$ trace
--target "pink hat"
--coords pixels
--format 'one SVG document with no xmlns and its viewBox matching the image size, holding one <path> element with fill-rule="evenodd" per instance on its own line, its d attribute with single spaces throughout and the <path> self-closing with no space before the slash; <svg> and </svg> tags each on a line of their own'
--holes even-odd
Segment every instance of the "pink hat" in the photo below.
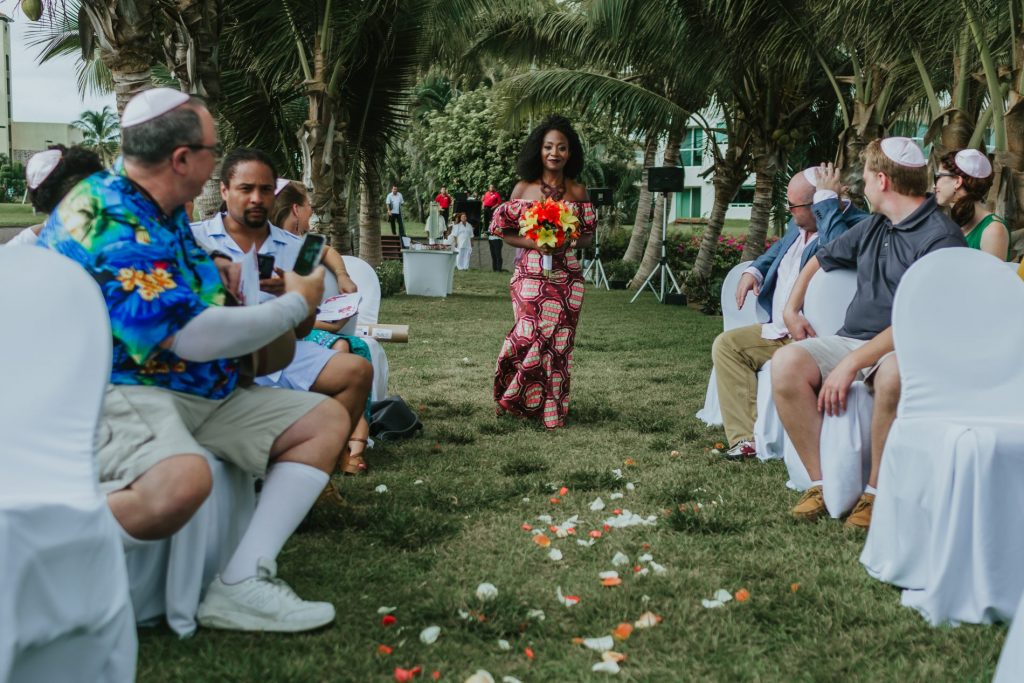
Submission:
<svg viewBox="0 0 1024 683">
<path fill-rule="evenodd" d="M 970 148 L 961 150 L 955 154 L 955 162 L 958 168 L 967 175 L 979 179 L 987 178 L 992 175 L 993 170 L 989 159 L 982 153 L 975 149 Z"/>
<path fill-rule="evenodd" d="M 885 156 L 897 164 L 902 166 L 916 168 L 925 166 L 927 161 L 921 149 L 912 139 L 905 137 L 891 137 L 881 140 L 880 147 Z"/>
<path fill-rule="evenodd" d="M 62 158 L 62 152 L 58 149 L 51 149 L 34 154 L 28 161 L 26 165 L 26 178 L 28 189 L 35 190 L 40 186 L 59 164 Z"/>
<path fill-rule="evenodd" d="M 138 125 L 156 118 L 188 102 L 191 96 L 173 88 L 161 87 L 146 90 L 134 96 L 126 105 L 121 118 L 121 128 L 123 129 Z"/>
</svg>

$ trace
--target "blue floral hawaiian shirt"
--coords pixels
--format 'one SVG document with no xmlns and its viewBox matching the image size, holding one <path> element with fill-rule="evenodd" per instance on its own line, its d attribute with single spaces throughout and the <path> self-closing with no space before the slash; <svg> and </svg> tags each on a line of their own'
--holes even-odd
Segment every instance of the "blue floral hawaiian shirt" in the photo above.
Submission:
<svg viewBox="0 0 1024 683">
<path fill-rule="evenodd" d="M 216 266 L 193 237 L 185 211 L 180 207 L 167 217 L 149 195 L 116 170 L 94 174 L 74 187 L 49 217 L 37 243 L 80 263 L 99 283 L 108 308 L 113 337 L 112 384 L 153 386 L 219 400 L 232 392 L 238 382 L 238 361 L 231 358 L 199 363 L 185 360 L 158 345 L 178 331 L 208 307 L 223 305 L 226 297 Z"/>
</svg>

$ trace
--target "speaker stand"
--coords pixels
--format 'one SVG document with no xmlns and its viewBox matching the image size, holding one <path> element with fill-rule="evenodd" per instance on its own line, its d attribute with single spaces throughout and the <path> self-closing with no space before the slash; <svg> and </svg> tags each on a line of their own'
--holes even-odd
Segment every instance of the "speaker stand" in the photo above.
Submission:
<svg viewBox="0 0 1024 683">
<path fill-rule="evenodd" d="M 603 287 L 610 292 L 610 288 L 600 256 L 600 248 L 599 227 L 595 229 L 594 238 L 595 238 L 594 245 L 595 252 L 594 257 L 583 271 L 583 277 L 586 282 L 589 278 L 598 288 Z M 598 218 L 600 218 L 600 208 L 598 211 Z"/>
<path fill-rule="evenodd" d="M 667 218 L 670 206 L 670 201 L 674 193 L 665 192 L 665 204 L 663 210 L 662 241 L 659 263 L 647 277 L 630 301 L 633 304 L 648 286 L 660 303 L 665 302 L 667 280 L 671 282 L 671 286 L 668 290 L 668 294 L 675 293 L 682 294 L 682 290 L 667 262 L 666 251 L 667 225 Z M 660 277 L 660 287 L 656 289 L 653 282 L 656 277 Z"/>
</svg>

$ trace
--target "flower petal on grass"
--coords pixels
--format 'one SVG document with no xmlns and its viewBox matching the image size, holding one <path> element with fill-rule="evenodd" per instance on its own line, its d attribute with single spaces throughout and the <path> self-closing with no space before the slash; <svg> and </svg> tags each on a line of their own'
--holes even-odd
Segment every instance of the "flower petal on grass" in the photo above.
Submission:
<svg viewBox="0 0 1024 683">
<path fill-rule="evenodd" d="M 611 561 L 614 566 L 619 567 L 628 565 L 631 562 L 628 556 L 621 552 L 616 552 Z"/>
<path fill-rule="evenodd" d="M 716 600 L 720 601 L 724 603 L 732 600 L 733 596 L 726 590 L 721 588 L 716 591 L 713 597 Z"/>
<path fill-rule="evenodd" d="M 556 588 L 556 597 L 559 602 L 568 608 L 578 604 L 580 600 L 579 596 L 571 595 L 567 596 L 563 595 L 560 586 Z"/>
<path fill-rule="evenodd" d="M 381 494 L 386 493 L 388 492 L 388 488 L 385 484 L 381 484 L 377 486 L 374 489 L 376 493 Z"/>
<path fill-rule="evenodd" d="M 615 640 L 623 641 L 628 639 L 634 630 L 634 625 L 627 623 L 620 623 L 614 630 L 612 634 Z"/>
<path fill-rule="evenodd" d="M 394 679 L 399 683 L 408 683 L 414 680 L 422 671 L 422 667 L 418 666 L 409 669 L 404 669 L 397 666 L 394 670 Z"/>
<path fill-rule="evenodd" d="M 594 672 L 611 674 L 612 675 L 617 674 L 622 670 L 616 661 L 603 661 L 592 665 L 592 671 Z"/>
<path fill-rule="evenodd" d="M 589 508 L 592 511 L 602 511 L 605 507 L 605 503 L 600 496 L 590 503 Z"/>
<path fill-rule="evenodd" d="M 617 577 L 615 578 L 610 578 L 602 579 L 601 584 L 605 587 L 614 587 L 618 586 L 622 584 L 622 579 Z"/>
<path fill-rule="evenodd" d="M 511 645 L 508 640 L 503 639 L 499 639 L 497 642 L 498 648 L 503 651 L 511 651 Z"/>
<path fill-rule="evenodd" d="M 382 617 L 381 625 L 385 627 L 389 627 L 395 624 L 397 620 L 392 614 L 387 614 Z"/>
<path fill-rule="evenodd" d="M 393 653 L 393 648 L 385 644 L 380 644 L 377 648 L 378 654 L 383 655 L 389 655 Z"/>
<path fill-rule="evenodd" d="M 525 531 L 532 531 L 533 527 L 528 523 L 523 523 L 520 528 Z"/>
<path fill-rule="evenodd" d="M 626 484 L 626 489 L 631 492 L 635 491 L 636 487 L 634 483 L 630 482 Z"/>
<path fill-rule="evenodd" d="M 616 500 L 624 498 L 624 494 L 620 492 L 613 492 L 610 496 L 611 501 L 612 500 Z"/>
<path fill-rule="evenodd" d="M 397 606 L 387 607 L 389 606 L 382 606 L 378 608 L 377 613 L 381 615 L 389 614 L 397 610 Z"/>
<path fill-rule="evenodd" d="M 790 592 L 793 593 L 797 592 L 801 584 L 797 583 L 791 583 L 790 588 Z"/>
<path fill-rule="evenodd" d="M 622 471 L 621 468 L 617 468 L 611 470 L 616 479 L 622 479 L 623 477 Z"/>
<path fill-rule="evenodd" d="M 737 602 L 746 602 L 750 598 L 750 594 L 748 590 L 743 587 L 736 592 L 735 596 L 734 596 Z"/>
<path fill-rule="evenodd" d="M 422 643 L 428 645 L 434 644 L 438 639 L 441 632 L 441 628 L 437 626 L 429 626 L 421 631 L 419 638 Z"/>
<path fill-rule="evenodd" d="M 593 539 L 599 538 L 602 536 L 602 532 L 597 530 L 591 530 L 588 535 Z"/>
<path fill-rule="evenodd" d="M 553 518 L 549 515 L 539 515 L 536 519 L 546 525 L 553 523 Z"/>
<path fill-rule="evenodd" d="M 667 568 L 663 566 L 652 560 L 648 562 L 649 568 L 657 575 L 661 575 L 667 573 Z"/>
<path fill-rule="evenodd" d="M 556 548 L 552 548 L 548 554 L 549 559 L 553 561 L 559 561 L 563 559 L 563 555 L 560 550 Z"/>
<path fill-rule="evenodd" d="M 464 683 L 495 683 L 493 676 L 487 671 L 482 669 L 477 671 L 466 679 Z"/>
<path fill-rule="evenodd" d="M 525 647 L 524 650 L 524 654 L 528 660 L 533 661 L 535 658 L 535 654 L 531 647 Z"/>
<path fill-rule="evenodd" d="M 530 619 L 534 619 L 538 621 L 544 621 L 546 618 L 545 612 L 540 609 L 532 609 L 527 612 L 527 617 Z"/>
<path fill-rule="evenodd" d="M 614 647 L 614 641 L 612 636 L 602 636 L 600 637 L 587 637 L 578 639 L 580 644 L 589 649 L 599 652 L 604 652 L 610 650 Z"/>
<path fill-rule="evenodd" d="M 522 683 L 521 680 L 512 676 L 506 676 L 508 675 L 502 677 L 502 683 Z"/>
<path fill-rule="evenodd" d="M 498 594 L 498 590 L 492 583 L 485 582 L 478 585 L 475 593 L 477 598 L 483 601 L 488 601 L 494 599 Z"/>
<path fill-rule="evenodd" d="M 533 542 L 542 548 L 546 548 L 550 546 L 551 542 L 549 538 L 542 533 L 533 536 Z"/>
<path fill-rule="evenodd" d="M 559 496 L 560 496 L 564 497 L 569 491 L 568 487 L 562 486 L 559 490 Z"/>
<path fill-rule="evenodd" d="M 621 663 L 625 661 L 627 657 L 625 654 L 613 651 L 609 651 L 602 653 L 602 661 L 610 661 L 618 663 Z"/>
<path fill-rule="evenodd" d="M 662 621 L 662 617 L 649 611 L 641 615 L 634 624 L 635 629 L 645 629 L 654 627 Z"/>
<path fill-rule="evenodd" d="M 619 575 L 617 571 L 609 570 L 611 571 L 604 571 L 599 573 L 599 578 L 604 579 L 615 578 L 619 578 Z"/>
<path fill-rule="evenodd" d="M 639 562 L 644 563 L 651 562 L 653 559 L 653 555 L 649 553 L 646 553 L 639 556 L 638 559 Z"/>
</svg>

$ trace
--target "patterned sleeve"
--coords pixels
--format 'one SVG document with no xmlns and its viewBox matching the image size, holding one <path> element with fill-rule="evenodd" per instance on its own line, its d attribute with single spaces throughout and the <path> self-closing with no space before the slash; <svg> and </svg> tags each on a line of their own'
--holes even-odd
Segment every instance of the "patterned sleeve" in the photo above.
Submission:
<svg viewBox="0 0 1024 683">
<path fill-rule="evenodd" d="M 521 207 L 510 201 L 502 204 L 495 209 L 488 229 L 490 234 L 500 237 L 504 236 L 505 231 L 514 230 L 518 233 L 519 227 L 519 220 L 521 212 Z"/>
<path fill-rule="evenodd" d="M 142 365 L 158 350 L 162 341 L 175 334 L 194 317 L 207 308 L 207 304 L 192 288 L 179 269 L 180 262 L 173 244 L 150 239 L 149 233 L 135 225 L 125 213 L 125 205 L 101 209 L 88 184 L 81 184 L 73 191 L 50 217 L 44 230 L 47 240 L 45 245 L 80 263 L 99 284 L 107 305 L 113 337 L 121 341 L 133 360 Z"/>
<path fill-rule="evenodd" d="M 580 234 L 582 236 L 593 234 L 596 228 L 597 219 L 595 210 L 591 203 L 580 203 L 577 207 L 578 216 L 581 225 Z"/>
</svg>

